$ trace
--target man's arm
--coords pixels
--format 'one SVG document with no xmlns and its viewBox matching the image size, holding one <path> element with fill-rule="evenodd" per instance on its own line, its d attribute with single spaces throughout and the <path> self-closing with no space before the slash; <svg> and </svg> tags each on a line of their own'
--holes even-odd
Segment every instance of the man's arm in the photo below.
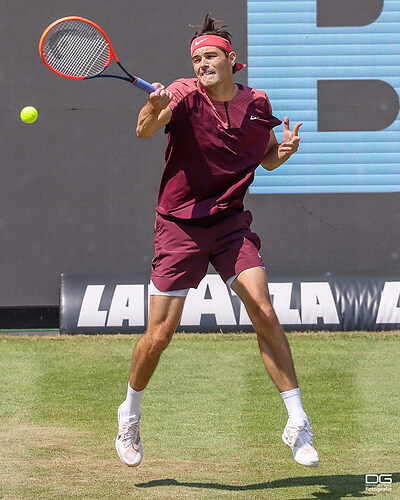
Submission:
<svg viewBox="0 0 400 500">
<path fill-rule="evenodd" d="M 147 103 L 140 111 L 138 117 L 136 132 L 139 138 L 148 139 L 156 132 L 167 124 L 171 120 L 172 111 L 168 106 L 173 97 L 172 93 L 167 90 L 164 86 L 157 82 L 152 84 L 158 89 L 149 95 Z"/>
<path fill-rule="evenodd" d="M 282 139 L 282 143 L 279 144 L 273 131 L 271 131 L 270 139 L 266 149 L 266 151 L 261 161 L 261 165 L 267 170 L 271 171 L 283 164 L 290 156 L 296 152 L 299 146 L 300 137 L 297 135 L 302 122 L 298 122 L 295 126 L 292 132 L 289 128 L 289 117 L 284 117 L 284 127 Z"/>
</svg>

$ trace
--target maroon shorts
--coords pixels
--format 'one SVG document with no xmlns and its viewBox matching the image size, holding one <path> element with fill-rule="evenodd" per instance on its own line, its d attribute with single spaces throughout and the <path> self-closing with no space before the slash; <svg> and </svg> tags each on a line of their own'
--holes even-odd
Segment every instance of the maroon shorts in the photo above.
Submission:
<svg viewBox="0 0 400 500">
<path fill-rule="evenodd" d="M 169 219 L 157 214 L 155 225 L 154 254 L 151 277 L 154 284 L 160 291 L 170 291 L 191 288 L 196 288 L 207 271 L 210 262 L 224 281 L 246 269 L 264 265 L 259 253 L 260 245 L 260 238 L 250 230 L 252 215 L 250 211 L 245 211 L 232 214 L 210 226 L 202 226 Z"/>
</svg>

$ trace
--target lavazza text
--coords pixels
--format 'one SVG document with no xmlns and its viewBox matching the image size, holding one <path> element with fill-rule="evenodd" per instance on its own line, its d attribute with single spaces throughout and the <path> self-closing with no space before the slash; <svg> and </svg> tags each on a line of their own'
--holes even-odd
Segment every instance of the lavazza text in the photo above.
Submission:
<svg viewBox="0 0 400 500">
<path fill-rule="evenodd" d="M 295 329 L 321 329 L 325 327 L 337 330 L 364 329 L 382 329 L 379 325 L 398 329 L 400 322 L 400 281 L 376 280 L 371 279 L 360 282 L 355 279 L 330 277 L 326 280 L 275 280 L 269 284 L 273 305 L 280 322 Z M 62 296 L 63 309 L 61 316 L 61 324 L 66 317 L 67 326 L 80 330 L 100 328 L 102 332 L 133 328 L 137 331 L 144 330 L 147 321 L 148 301 L 148 282 L 140 282 L 132 279 L 132 284 L 125 282 L 120 284 L 116 278 L 110 281 L 106 279 L 86 282 L 82 278 L 78 286 L 72 278 L 74 286 L 63 286 L 69 291 Z M 196 289 L 190 289 L 186 300 L 178 330 L 219 331 L 223 326 L 233 331 L 251 331 L 251 321 L 243 305 L 234 292 L 226 286 L 218 275 L 207 274 Z M 68 274 L 63 278 L 68 282 Z"/>
</svg>

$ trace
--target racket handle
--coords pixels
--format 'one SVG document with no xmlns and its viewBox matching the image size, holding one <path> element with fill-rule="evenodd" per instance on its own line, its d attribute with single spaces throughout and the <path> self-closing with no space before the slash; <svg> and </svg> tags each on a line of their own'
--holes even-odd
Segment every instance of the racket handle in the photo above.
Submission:
<svg viewBox="0 0 400 500">
<path fill-rule="evenodd" d="M 156 87 L 155 87 L 146 81 L 140 78 L 137 78 L 136 81 L 133 82 L 133 84 L 140 88 L 140 89 L 145 91 L 150 94 L 156 90 L 157 90 Z"/>
</svg>

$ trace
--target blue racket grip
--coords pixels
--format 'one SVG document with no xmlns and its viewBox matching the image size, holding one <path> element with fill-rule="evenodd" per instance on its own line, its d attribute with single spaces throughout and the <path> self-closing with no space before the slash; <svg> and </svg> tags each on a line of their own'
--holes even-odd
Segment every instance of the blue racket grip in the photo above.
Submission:
<svg viewBox="0 0 400 500">
<path fill-rule="evenodd" d="M 142 90 L 143 90 L 150 94 L 151 93 L 158 89 L 146 81 L 140 78 L 136 78 L 138 79 L 134 82 L 133 83 Z"/>
</svg>

